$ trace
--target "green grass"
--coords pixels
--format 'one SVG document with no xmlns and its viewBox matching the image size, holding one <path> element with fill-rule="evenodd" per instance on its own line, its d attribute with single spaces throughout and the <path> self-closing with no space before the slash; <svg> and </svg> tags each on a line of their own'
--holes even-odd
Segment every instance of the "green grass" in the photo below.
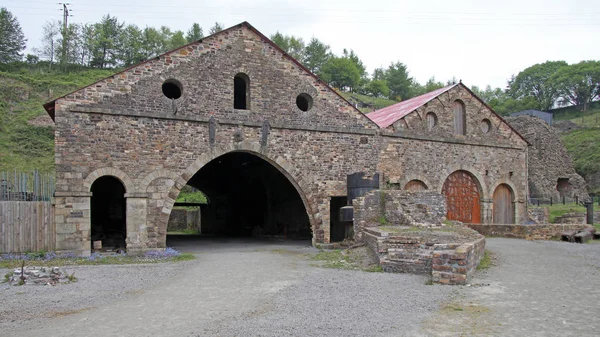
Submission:
<svg viewBox="0 0 600 337">
<path fill-rule="evenodd" d="M 194 235 L 199 234 L 198 230 L 194 229 L 189 229 L 188 227 L 188 229 L 172 231 L 168 231 L 167 234 L 168 235 Z"/>
<path fill-rule="evenodd" d="M 586 212 L 586 208 L 584 206 L 573 204 L 565 204 L 567 205 L 559 204 L 554 204 L 551 206 L 547 205 L 543 206 L 549 209 L 549 219 L 551 223 L 555 223 L 554 222 L 556 218 L 563 215 L 567 213 L 576 212 Z"/>
<path fill-rule="evenodd" d="M 10 171 L 14 170 L 25 171 L 36 169 L 42 172 L 54 173 L 54 130 L 48 126 L 34 126 L 27 123 L 31 119 L 47 114 L 42 105 L 50 100 L 90 84 L 115 72 L 114 70 L 87 69 L 80 67 L 74 67 L 67 70 L 49 69 L 47 65 L 27 65 L 19 63 L 7 65 L 0 63 L 0 171 Z"/>
<path fill-rule="evenodd" d="M 481 260 L 479 264 L 476 269 L 478 270 L 482 270 L 489 269 L 492 265 L 492 260 L 491 256 L 492 254 L 490 251 L 486 250 L 484 251 L 484 255 Z"/>
<path fill-rule="evenodd" d="M 120 256 L 122 255 L 107 256 L 103 258 L 94 260 L 90 260 L 86 258 L 62 258 L 50 260 L 51 261 L 35 260 L 25 261 L 25 266 L 63 266 L 86 265 L 115 265 L 138 264 L 174 262 L 186 261 L 195 259 L 195 255 L 191 253 L 183 253 L 178 256 L 164 259 L 159 259 L 137 256 Z M 5 268 L 9 269 L 21 267 L 22 260 L 5 260 L 0 262 L 0 268 Z"/>
<path fill-rule="evenodd" d="M 378 264 L 373 264 L 366 266 L 361 265 L 360 261 L 361 257 L 356 255 L 356 252 L 352 250 L 341 250 L 323 250 L 311 257 L 313 261 L 317 261 L 321 262 L 320 266 L 328 268 L 347 270 L 361 270 L 365 272 L 382 272 L 384 271 L 382 266 Z"/>
<path fill-rule="evenodd" d="M 338 91 L 344 98 L 354 104 L 358 103 L 359 107 L 358 107 L 361 112 L 366 113 L 392 105 L 398 103 L 397 101 L 391 100 L 384 98 L 378 98 L 366 95 L 355 93 L 344 92 Z"/>
<path fill-rule="evenodd" d="M 583 176 L 600 172 L 600 108 L 583 113 L 577 111 L 564 115 L 574 117 L 570 120 L 583 128 L 560 135 L 565 146 L 573 161 L 576 171 Z M 589 192 L 600 193 L 600 186 L 589 186 Z"/>
</svg>

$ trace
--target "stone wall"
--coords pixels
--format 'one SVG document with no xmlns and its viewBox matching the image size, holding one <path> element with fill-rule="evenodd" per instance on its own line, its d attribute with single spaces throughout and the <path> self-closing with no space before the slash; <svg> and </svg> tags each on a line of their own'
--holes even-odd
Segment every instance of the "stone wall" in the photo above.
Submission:
<svg viewBox="0 0 600 337">
<path fill-rule="evenodd" d="M 445 284 L 466 284 L 474 273 L 484 253 L 485 247 L 485 238 L 474 231 L 464 227 L 458 227 L 451 229 L 430 229 L 416 230 L 412 228 L 405 229 L 382 227 L 371 227 L 365 229 L 364 240 L 369 248 L 374 252 L 385 272 L 411 273 L 431 276 L 433 282 Z"/>
<path fill-rule="evenodd" d="M 561 234 L 566 231 L 574 230 L 579 231 L 592 226 L 583 224 L 545 224 L 523 225 L 486 224 L 468 224 L 469 227 L 475 230 L 484 236 L 514 238 L 532 240 L 545 240 L 560 239 Z"/>
<path fill-rule="evenodd" d="M 441 221 L 443 197 L 436 195 L 447 177 L 456 170 L 469 170 L 481 183 L 485 220 L 490 218 L 490 199 L 497 184 L 508 184 L 515 192 L 518 222 L 526 211 L 523 202 L 526 192 L 526 147 L 524 141 L 463 86 L 458 86 L 386 130 L 382 130 L 324 83 L 287 55 L 247 23 L 243 23 L 130 68 L 44 105 L 55 119 L 56 205 L 57 250 L 75 251 L 82 255 L 90 254 L 90 187 L 99 176 L 114 176 L 124 184 L 127 209 L 127 251 L 132 252 L 166 247 L 167 224 L 174 203 L 181 189 L 202 167 L 222 155 L 234 152 L 246 152 L 261 158 L 281 172 L 298 192 L 310 221 L 313 243 L 328 243 L 330 239 L 330 197 L 346 196 L 346 176 L 360 171 L 369 176 L 381 172 L 382 185 L 401 186 L 413 179 L 422 180 L 433 194 L 414 204 L 398 199 L 403 211 L 391 210 L 382 215 L 384 221 L 414 224 Z M 467 135 L 454 135 L 448 128 L 452 114 L 450 106 L 454 98 L 464 101 L 467 115 Z M 246 109 L 234 109 L 234 77 L 241 73 L 247 78 Z M 430 110 L 438 112 L 439 126 L 432 130 L 424 128 L 423 116 Z M 179 98 L 167 98 L 162 85 L 171 83 L 182 92 Z M 295 103 L 299 96 L 311 98 L 310 109 L 302 109 Z M 370 217 L 367 205 L 358 223 Z M 489 132 L 482 132 L 480 124 L 488 120 Z"/>
<path fill-rule="evenodd" d="M 482 207 L 482 222 L 492 222 L 493 194 L 498 185 L 505 184 L 513 191 L 516 211 L 516 223 L 527 221 L 526 205 L 527 189 L 527 143 L 495 114 L 460 84 L 382 131 L 380 161 L 378 167 L 383 176 L 383 183 L 402 190 L 410 180 L 420 180 L 430 191 L 441 192 L 445 181 L 452 173 L 458 170 L 469 171 L 476 179 L 480 188 Z M 466 114 L 466 135 L 458 135 L 454 133 L 452 104 L 456 99 L 464 103 Z M 430 129 L 425 116 L 429 113 L 435 113 L 437 117 L 435 126 Z M 492 124 L 486 133 L 482 126 L 485 120 Z"/>
<path fill-rule="evenodd" d="M 119 178 L 127 190 L 127 250 L 164 248 L 168 219 L 174 202 L 180 190 L 199 169 L 218 156 L 234 151 L 244 151 L 262 158 L 282 172 L 296 188 L 304 203 L 310 220 L 314 242 L 329 242 L 329 196 L 346 195 L 346 175 L 357 172 L 375 173 L 379 149 L 377 126 L 322 82 L 285 55 L 249 26 L 240 25 L 136 66 L 57 100 L 54 104 L 56 130 L 55 149 L 56 171 L 56 225 L 62 230 L 57 238 L 57 249 L 77 251 L 84 255 L 90 252 L 89 218 L 67 219 L 76 199 L 77 206 L 89 212 L 91 184 L 100 176 L 109 175 Z M 249 109 L 233 109 L 233 77 L 240 72 L 249 76 Z M 173 101 L 164 96 L 160 88 L 166 79 L 175 79 L 181 83 L 182 97 Z M 312 109 L 301 111 L 296 105 L 296 97 L 303 92 L 313 97 Z"/>
<path fill-rule="evenodd" d="M 549 212 L 548 208 L 544 207 L 539 207 L 529 206 L 528 209 L 528 214 L 530 222 L 536 224 L 546 224 L 550 222 L 549 219 Z"/>
<path fill-rule="evenodd" d="M 189 229 L 193 229 L 200 232 L 201 228 L 201 222 L 200 209 L 193 210 L 189 210 L 181 208 L 174 208 L 171 212 L 168 223 L 167 231 L 180 231 Z"/>
<path fill-rule="evenodd" d="M 354 216 L 354 226 L 355 240 L 361 242 L 363 238 L 363 233 L 365 228 L 380 226 L 416 226 L 427 227 L 433 225 L 440 225 L 445 219 L 446 212 L 444 195 L 431 191 L 412 192 L 401 190 L 377 190 L 371 192 L 364 196 L 353 200 Z"/>
<path fill-rule="evenodd" d="M 540 119 L 533 116 L 520 116 L 507 118 L 506 121 L 522 135 L 526 138 L 531 145 L 528 158 L 529 178 L 529 191 L 530 197 L 548 199 L 552 198 L 556 201 L 561 199 L 560 193 L 557 189 L 558 179 L 568 179 L 570 186 L 569 190 L 565 193 L 568 198 L 578 197 L 578 199 L 582 201 L 590 199 L 588 194 L 586 182 L 581 176 L 576 173 L 571 159 L 566 149 L 562 143 L 559 134 L 557 130 Z"/>
</svg>

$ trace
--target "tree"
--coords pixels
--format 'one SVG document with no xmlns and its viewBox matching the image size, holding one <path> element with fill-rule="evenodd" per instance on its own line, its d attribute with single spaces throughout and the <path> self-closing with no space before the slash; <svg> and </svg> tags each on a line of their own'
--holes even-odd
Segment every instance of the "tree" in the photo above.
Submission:
<svg viewBox="0 0 600 337">
<path fill-rule="evenodd" d="M 345 48 L 343 52 L 344 57 L 346 57 L 352 61 L 356 66 L 358 70 L 360 75 L 360 79 L 358 83 L 355 87 L 354 89 L 360 92 L 364 92 L 363 88 L 364 88 L 365 84 L 369 81 L 366 70 L 366 68 L 363 63 L 359 58 L 354 52 L 352 49 L 349 53 Z"/>
<path fill-rule="evenodd" d="M 223 24 L 220 23 L 216 21 L 214 26 L 210 28 L 209 33 L 209 35 L 212 35 L 219 32 L 223 30 L 224 28 Z"/>
<path fill-rule="evenodd" d="M 57 56 L 58 50 L 60 29 L 61 25 L 59 21 L 53 20 L 46 22 L 42 28 L 43 29 L 42 38 L 42 44 L 41 49 L 36 50 L 37 54 L 43 58 L 47 60 L 52 64 Z"/>
<path fill-rule="evenodd" d="M 558 91 L 558 95 L 566 101 L 574 105 L 581 107 L 582 111 L 587 111 L 590 103 L 594 100 L 600 98 L 600 61 L 582 61 L 582 62 L 561 68 L 551 77 L 551 81 L 555 84 Z"/>
<path fill-rule="evenodd" d="M 121 30 L 123 29 L 124 23 L 119 23 L 116 17 L 112 17 L 108 14 L 102 18 L 101 22 L 95 24 L 96 39 L 93 44 L 91 65 L 96 67 L 103 68 L 107 66 L 116 66 L 119 62 L 119 52 L 121 49 L 119 37 L 121 36 Z"/>
<path fill-rule="evenodd" d="M 292 57 L 302 63 L 304 62 L 305 46 L 304 42 L 301 38 L 297 38 L 291 35 L 289 36 L 277 32 L 271 36 L 271 40 L 285 52 Z"/>
<path fill-rule="evenodd" d="M 353 91 L 358 85 L 360 81 L 360 71 L 352 60 L 347 57 L 340 57 L 332 56 L 322 68 L 322 79 L 332 86 L 345 91 Z"/>
<path fill-rule="evenodd" d="M 317 39 L 313 37 L 309 43 L 304 49 L 304 65 L 312 72 L 320 77 L 321 70 L 323 66 L 329 59 L 332 55 L 330 51 L 330 47 Z"/>
<path fill-rule="evenodd" d="M 2 7 L 0 10 L 0 62 L 5 63 L 23 60 L 23 56 L 20 52 L 26 48 L 26 40 L 17 19 L 6 8 Z"/>
<path fill-rule="evenodd" d="M 411 87 L 413 83 L 413 79 L 409 75 L 406 65 L 400 62 L 396 62 L 391 64 L 388 68 L 386 72 L 386 79 L 390 92 L 389 97 L 390 99 L 399 101 L 408 99 L 412 97 L 411 92 Z"/>
<path fill-rule="evenodd" d="M 77 24 L 70 24 L 66 29 L 62 28 L 61 31 L 61 35 L 59 35 L 57 42 L 57 50 L 56 55 L 58 59 L 59 63 L 64 64 L 70 63 L 74 64 L 79 62 L 79 56 L 81 52 L 82 44 L 81 30 L 81 26 Z M 60 25 L 60 24 L 57 20 L 57 24 Z"/>
<path fill-rule="evenodd" d="M 135 25 L 130 24 L 122 30 L 119 38 L 120 42 L 119 44 L 121 48 L 119 54 L 119 58 L 125 67 L 133 65 L 143 61 L 146 55 L 145 55 L 143 47 L 143 43 L 142 30 Z"/>
<path fill-rule="evenodd" d="M 389 92 L 390 90 L 388 86 L 386 81 L 382 80 L 371 80 L 366 86 L 365 91 L 369 94 L 375 97 L 385 97 L 389 96 Z"/>
<path fill-rule="evenodd" d="M 203 31 L 199 24 L 197 23 L 193 23 L 192 27 L 188 30 L 185 37 L 188 43 L 194 42 L 199 40 L 203 38 Z"/>
<path fill-rule="evenodd" d="M 156 29 L 152 27 L 147 27 L 143 29 L 142 38 L 143 41 L 142 46 L 142 52 L 144 56 L 144 59 L 148 59 L 160 54 L 162 50 L 165 43 L 163 39 L 163 34 Z"/>
<path fill-rule="evenodd" d="M 412 96 L 418 96 L 438 89 L 442 88 L 446 86 L 443 82 L 436 81 L 435 77 L 431 77 L 425 84 L 426 85 L 420 85 L 416 80 L 413 84 L 412 89 L 411 87 Z"/>
<path fill-rule="evenodd" d="M 537 109 L 544 110 L 549 110 L 554 104 L 559 95 L 556 83 L 551 80 L 552 75 L 562 68 L 568 65 L 563 61 L 547 61 L 547 62 L 531 66 L 522 71 L 514 78 L 509 81 L 510 93 L 513 98 L 520 99 L 527 97 L 533 97 L 538 103 Z"/>
<path fill-rule="evenodd" d="M 172 35 L 168 44 L 169 44 L 168 50 L 172 50 L 178 48 L 186 44 L 187 42 L 182 31 L 177 31 L 172 34 Z"/>
<path fill-rule="evenodd" d="M 494 109 L 494 111 L 502 115 L 506 116 L 514 112 L 531 109 L 536 109 L 538 103 L 533 97 L 529 96 L 519 99 L 514 98 L 505 90 L 498 88 L 493 88 L 488 85 L 483 91 L 476 86 L 474 86 L 470 89 L 480 98 Z"/>
</svg>

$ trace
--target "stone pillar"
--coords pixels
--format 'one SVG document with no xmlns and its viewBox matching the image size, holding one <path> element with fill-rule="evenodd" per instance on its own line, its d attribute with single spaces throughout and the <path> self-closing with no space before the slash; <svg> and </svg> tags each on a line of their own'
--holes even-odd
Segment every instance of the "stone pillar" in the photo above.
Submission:
<svg viewBox="0 0 600 337">
<path fill-rule="evenodd" d="M 84 257 L 90 256 L 91 252 L 91 204 L 90 204 L 92 192 L 57 192 L 55 194 L 55 207 L 56 249 L 57 252 L 73 252 L 79 256 Z"/>
<path fill-rule="evenodd" d="M 483 199 L 482 202 L 482 223 L 485 224 L 491 224 L 493 221 L 493 200 L 491 199 Z"/>
<path fill-rule="evenodd" d="M 146 223 L 147 219 L 147 193 L 125 193 L 126 203 L 126 245 L 127 253 L 132 254 L 138 254 L 148 250 L 151 246 L 149 240 L 147 227 Z"/>
</svg>

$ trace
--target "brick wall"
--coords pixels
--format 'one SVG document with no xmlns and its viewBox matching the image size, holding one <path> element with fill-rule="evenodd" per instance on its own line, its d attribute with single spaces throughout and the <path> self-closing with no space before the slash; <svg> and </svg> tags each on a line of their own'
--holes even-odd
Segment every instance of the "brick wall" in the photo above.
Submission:
<svg viewBox="0 0 600 337">
<path fill-rule="evenodd" d="M 560 239 L 560 236 L 563 232 L 573 230 L 583 230 L 584 228 L 591 227 L 590 225 L 580 224 L 544 224 L 522 225 L 487 224 L 468 224 L 468 226 L 485 236 L 513 238 L 533 240 L 543 240 Z"/>
<path fill-rule="evenodd" d="M 445 202 L 445 198 L 441 194 L 431 191 L 412 192 L 401 190 L 378 190 L 369 193 L 362 197 L 355 199 L 353 203 L 354 213 L 354 225 L 355 239 L 360 242 L 363 238 L 363 232 L 365 228 L 372 227 L 389 225 L 390 226 L 421 226 L 440 225 L 445 218 L 446 213 Z"/>
</svg>

